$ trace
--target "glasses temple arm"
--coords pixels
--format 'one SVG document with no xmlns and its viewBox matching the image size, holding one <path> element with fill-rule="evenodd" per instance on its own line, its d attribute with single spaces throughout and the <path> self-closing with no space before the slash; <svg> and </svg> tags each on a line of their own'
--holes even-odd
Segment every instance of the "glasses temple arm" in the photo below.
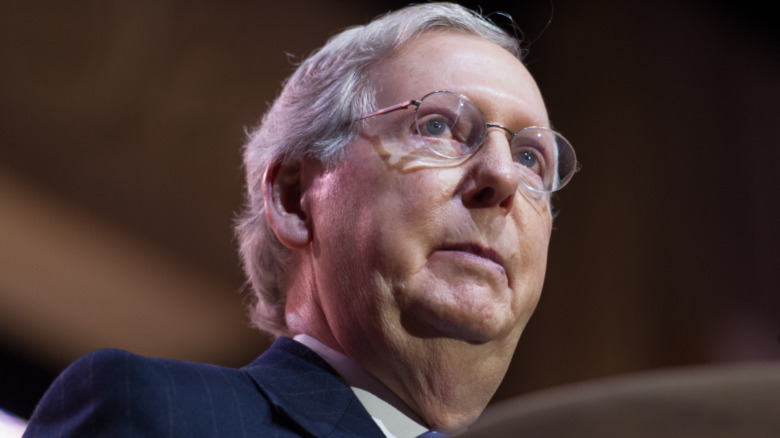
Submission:
<svg viewBox="0 0 780 438">
<path fill-rule="evenodd" d="M 407 108 L 412 105 L 418 106 L 422 102 L 418 100 L 410 100 L 382 109 L 363 116 L 357 120 L 362 120 L 376 116 L 388 113 Z"/>
</svg>

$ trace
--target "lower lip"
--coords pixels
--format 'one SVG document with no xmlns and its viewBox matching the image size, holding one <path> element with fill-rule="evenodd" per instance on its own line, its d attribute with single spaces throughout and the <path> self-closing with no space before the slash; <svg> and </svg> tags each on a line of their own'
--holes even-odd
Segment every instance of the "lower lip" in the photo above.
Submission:
<svg viewBox="0 0 780 438">
<path fill-rule="evenodd" d="M 469 252 L 464 251 L 452 250 L 440 250 L 439 252 L 443 254 L 448 254 L 466 259 L 471 262 L 475 262 L 484 265 L 490 266 L 490 267 L 499 271 L 504 275 L 506 274 L 504 267 L 492 260 Z"/>
</svg>

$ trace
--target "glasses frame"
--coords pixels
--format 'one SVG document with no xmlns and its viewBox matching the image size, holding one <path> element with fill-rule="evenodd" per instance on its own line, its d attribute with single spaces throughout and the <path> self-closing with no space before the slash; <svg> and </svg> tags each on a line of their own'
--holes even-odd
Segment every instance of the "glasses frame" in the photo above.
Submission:
<svg viewBox="0 0 780 438">
<path fill-rule="evenodd" d="M 363 116 L 357 120 L 360 121 L 377 116 L 401 110 L 406 109 L 413 105 L 415 106 L 415 124 L 419 132 L 419 128 L 417 120 L 417 111 L 424 100 L 431 95 L 443 93 L 454 95 L 464 100 L 474 106 L 479 113 L 485 126 L 485 133 L 482 137 L 477 145 L 471 150 L 457 157 L 453 157 L 442 154 L 429 146 L 427 142 L 424 142 L 430 151 L 441 157 L 449 159 L 459 159 L 471 155 L 476 154 L 485 142 L 487 131 L 490 128 L 498 128 L 510 135 L 510 148 L 517 136 L 526 131 L 535 129 L 549 132 L 559 137 L 565 141 L 571 149 L 572 157 L 574 161 L 574 167 L 558 184 L 553 190 L 542 190 L 529 186 L 522 178 L 518 178 L 526 188 L 533 191 L 541 193 L 552 193 L 557 191 L 564 187 L 571 179 L 575 174 L 581 170 L 582 165 L 576 158 L 576 152 L 570 142 L 560 133 L 550 128 L 537 126 L 529 126 L 516 132 L 498 123 L 488 122 L 481 108 L 469 98 L 459 93 L 443 90 L 439 90 L 428 93 L 419 99 L 411 99 L 370 113 Z"/>
</svg>

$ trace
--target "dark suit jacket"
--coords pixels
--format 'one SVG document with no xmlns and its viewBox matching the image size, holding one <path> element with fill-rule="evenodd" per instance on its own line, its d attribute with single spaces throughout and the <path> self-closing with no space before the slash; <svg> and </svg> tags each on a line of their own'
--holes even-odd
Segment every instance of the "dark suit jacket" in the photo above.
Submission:
<svg viewBox="0 0 780 438">
<path fill-rule="evenodd" d="M 382 433 L 348 386 L 329 365 L 307 347 L 288 338 L 280 338 L 269 350 L 248 366 L 238 369 L 181 361 L 143 357 L 120 350 L 102 350 L 86 355 L 75 362 L 58 377 L 37 406 L 24 437 L 295 437 L 299 436 L 336 437 L 384 437 Z"/>
</svg>

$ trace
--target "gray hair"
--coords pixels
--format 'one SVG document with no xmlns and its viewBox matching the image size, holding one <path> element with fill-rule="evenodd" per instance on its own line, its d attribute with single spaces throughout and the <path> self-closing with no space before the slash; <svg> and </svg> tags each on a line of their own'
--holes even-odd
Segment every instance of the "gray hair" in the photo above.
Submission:
<svg viewBox="0 0 780 438">
<path fill-rule="evenodd" d="M 256 129 L 252 130 L 244 147 L 244 160 L 247 182 L 246 207 L 237 221 L 236 231 L 245 272 L 253 289 L 250 316 L 253 326 L 277 336 L 289 335 L 285 317 L 287 270 L 292 254 L 278 239 L 266 220 L 263 196 L 263 178 L 267 167 L 274 162 L 293 163 L 306 159 L 315 159 L 328 166 L 337 164 L 345 148 L 355 139 L 359 126 L 353 121 L 374 110 L 374 89 L 370 81 L 370 67 L 396 53 L 398 49 L 428 31 L 457 31 L 481 37 L 497 44 L 522 60 L 523 50 L 519 41 L 476 12 L 452 3 L 428 3 L 411 6 L 379 17 L 367 25 L 349 28 L 331 38 L 324 46 L 310 55 L 284 83 L 283 89 Z"/>
</svg>

